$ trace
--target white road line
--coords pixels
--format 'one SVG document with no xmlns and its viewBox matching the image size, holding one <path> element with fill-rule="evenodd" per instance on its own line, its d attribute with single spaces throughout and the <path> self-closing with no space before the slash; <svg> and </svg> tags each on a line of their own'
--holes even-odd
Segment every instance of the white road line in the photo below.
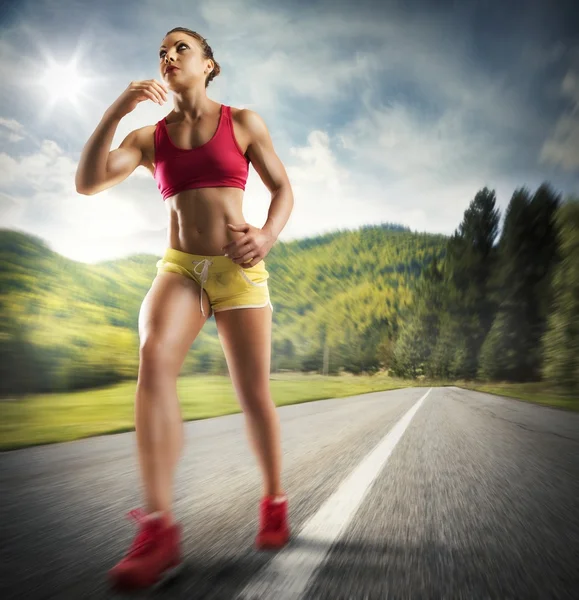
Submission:
<svg viewBox="0 0 579 600">
<path fill-rule="evenodd" d="M 240 600 L 299 600 L 304 592 L 316 569 L 322 564 L 332 545 L 339 537 L 352 518 L 371 485 L 378 475 L 424 400 L 433 388 L 430 388 L 412 407 L 342 483 L 336 491 L 305 524 L 299 535 L 307 540 L 308 547 L 294 548 L 291 543 L 276 554 L 272 560 L 250 580 L 237 597 Z"/>
</svg>

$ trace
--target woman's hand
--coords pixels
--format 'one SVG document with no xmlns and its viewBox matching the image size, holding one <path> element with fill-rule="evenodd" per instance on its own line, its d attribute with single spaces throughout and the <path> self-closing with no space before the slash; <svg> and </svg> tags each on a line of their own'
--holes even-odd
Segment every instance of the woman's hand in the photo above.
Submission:
<svg viewBox="0 0 579 600">
<path fill-rule="evenodd" d="M 138 103 L 147 100 L 151 100 L 161 105 L 168 100 L 167 92 L 169 91 L 165 84 L 153 79 L 152 80 L 132 81 L 129 85 L 108 109 L 108 112 L 120 119 L 135 109 Z"/>
<path fill-rule="evenodd" d="M 264 259 L 275 242 L 275 237 L 263 230 L 246 223 L 238 225 L 227 224 L 231 231 L 246 233 L 244 236 L 227 244 L 222 248 L 235 264 L 239 264 L 244 268 L 251 268 Z"/>
</svg>

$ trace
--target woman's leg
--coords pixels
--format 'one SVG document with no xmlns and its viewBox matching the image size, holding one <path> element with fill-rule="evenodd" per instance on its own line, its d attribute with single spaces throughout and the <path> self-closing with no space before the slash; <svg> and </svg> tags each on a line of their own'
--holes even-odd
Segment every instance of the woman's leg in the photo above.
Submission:
<svg viewBox="0 0 579 600">
<path fill-rule="evenodd" d="M 267 306 L 263 308 L 248 308 L 218 311 L 214 314 L 219 336 L 225 355 L 229 371 L 235 391 L 244 412 L 250 443 L 256 455 L 263 474 L 264 496 L 276 496 L 284 494 L 281 483 L 281 447 L 279 418 L 270 393 L 271 334 L 272 310 Z"/>
<path fill-rule="evenodd" d="M 178 376 L 187 353 L 207 318 L 202 315 L 199 304 L 200 289 L 197 283 L 179 274 L 161 271 L 156 277 L 142 304 L 139 316 L 140 359 L 135 408 L 135 418 L 137 446 L 147 512 L 163 512 L 172 523 L 173 519 L 172 511 L 174 474 L 183 446 L 183 426 L 176 386 Z M 203 298 L 206 316 L 209 314 L 209 300 L 204 291 Z"/>
</svg>

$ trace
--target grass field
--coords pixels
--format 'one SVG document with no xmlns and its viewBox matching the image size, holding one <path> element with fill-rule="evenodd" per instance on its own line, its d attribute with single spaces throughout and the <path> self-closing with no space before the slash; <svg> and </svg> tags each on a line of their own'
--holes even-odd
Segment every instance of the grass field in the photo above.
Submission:
<svg viewBox="0 0 579 600">
<path fill-rule="evenodd" d="M 579 397 L 565 394 L 553 389 L 548 385 L 543 383 L 528 383 L 524 384 L 512 383 L 502 383 L 482 384 L 470 382 L 460 382 L 452 384 L 464 388 L 503 396 L 513 398 L 520 400 L 573 411 L 579 411 Z"/>
<path fill-rule="evenodd" d="M 104 388 L 68 393 L 35 395 L 13 401 L 7 400 L 0 401 L 0 450 L 12 449 L 40 444 L 68 441 L 101 434 L 134 430 L 134 400 L 136 388 L 136 380 Z M 371 376 L 326 376 L 295 373 L 271 374 L 271 391 L 274 402 L 278 406 L 336 397 L 342 397 L 409 386 L 407 382 L 393 379 L 383 374 Z M 226 376 L 187 376 L 178 379 L 178 391 L 184 420 L 193 420 L 219 416 L 240 411 L 230 379 Z"/>
<path fill-rule="evenodd" d="M 70 441 L 90 436 L 134 430 L 134 402 L 136 380 L 104 388 L 70 393 L 34 395 L 16 400 L 0 400 L 0 451 L 48 443 Z M 271 391 L 275 404 L 279 406 L 329 398 L 344 397 L 378 391 L 417 386 L 453 385 L 571 410 L 579 410 L 579 398 L 566 396 L 551 391 L 543 384 L 508 384 L 482 385 L 466 382 L 444 382 L 408 381 L 391 378 L 384 374 L 355 376 L 350 375 L 330 376 L 295 373 L 284 373 L 271 375 Z M 184 419 L 193 420 L 240 412 L 229 376 L 191 376 L 178 379 L 178 391 Z"/>
</svg>

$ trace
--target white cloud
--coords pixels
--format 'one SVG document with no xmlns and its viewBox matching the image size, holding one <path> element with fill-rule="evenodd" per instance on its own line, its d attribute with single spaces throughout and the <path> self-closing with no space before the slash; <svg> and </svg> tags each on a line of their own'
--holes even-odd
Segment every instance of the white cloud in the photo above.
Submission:
<svg viewBox="0 0 579 600">
<path fill-rule="evenodd" d="M 0 118 L 0 138 L 7 139 L 11 143 L 15 143 L 24 139 L 25 139 L 23 125 L 17 121 L 13 119 L 8 119 Z"/>
<path fill-rule="evenodd" d="M 8 132 L 1 130 L 0 131 L 0 137 L 6 139 L 11 143 L 15 143 L 25 139 L 25 137 L 15 133 Z"/>
<path fill-rule="evenodd" d="M 57 238 L 53 238 L 50 245 L 54 251 L 79 261 L 93 263 L 127 256 L 137 253 L 148 253 L 161 257 L 166 246 L 167 233 L 165 228 L 157 230 L 139 230 L 128 234 L 124 231 L 117 235 L 109 235 L 105 234 L 81 240 L 71 229 L 65 231 Z"/>
<path fill-rule="evenodd" d="M 39 149 L 34 153 L 14 158 L 4 153 L 0 154 L 0 186 L 6 190 L 16 186 L 20 191 L 18 195 L 3 193 L 0 204 L 0 214 L 3 227 L 10 226 L 31 232 L 53 242 L 59 243 L 64 239 L 75 240 L 78 248 L 91 241 L 98 240 L 106 236 L 124 236 L 149 228 L 145 211 L 139 210 L 139 204 L 128 199 L 119 186 L 93 196 L 83 196 L 76 193 L 74 180 L 77 165 L 53 140 L 44 140 Z"/>
<path fill-rule="evenodd" d="M 5 228 L 18 228 L 21 220 L 21 216 L 23 211 L 24 199 L 8 195 L 9 194 L 0 193 L 0 227 Z"/>
<path fill-rule="evenodd" d="M 541 149 L 540 160 L 544 162 L 560 166 L 569 171 L 579 170 L 579 55 L 577 64 L 569 69 L 561 84 L 561 93 L 569 99 L 571 105 L 570 109 L 560 116 L 553 130 Z"/>
<path fill-rule="evenodd" d="M 14 119 L 10 119 L 0 118 L 0 126 L 1 126 L 9 130 L 14 132 L 19 133 L 23 132 L 24 126 L 20 123 Z"/>
</svg>

